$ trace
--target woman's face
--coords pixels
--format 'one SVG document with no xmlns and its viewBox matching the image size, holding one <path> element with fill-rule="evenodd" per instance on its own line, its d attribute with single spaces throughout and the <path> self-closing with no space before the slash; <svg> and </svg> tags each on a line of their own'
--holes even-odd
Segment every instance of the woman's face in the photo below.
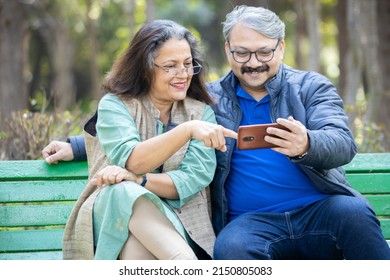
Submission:
<svg viewBox="0 0 390 280">
<path fill-rule="evenodd" d="M 175 101 L 183 100 L 186 96 L 187 91 L 191 83 L 192 75 L 187 74 L 187 72 L 183 70 L 175 70 L 171 68 L 185 68 L 192 67 L 192 58 L 190 46 L 185 39 L 180 40 L 172 38 L 164 43 L 159 50 L 154 61 L 154 77 L 149 94 L 151 98 L 159 103 L 172 103 Z M 168 69 L 171 69 L 168 73 Z"/>
</svg>

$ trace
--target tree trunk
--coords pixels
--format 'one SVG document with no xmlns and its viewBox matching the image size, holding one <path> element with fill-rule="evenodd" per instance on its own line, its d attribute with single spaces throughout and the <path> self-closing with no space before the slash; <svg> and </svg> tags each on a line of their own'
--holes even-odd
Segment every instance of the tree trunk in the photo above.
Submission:
<svg viewBox="0 0 390 280">
<path fill-rule="evenodd" d="M 53 100 L 55 110 L 60 112 L 71 108 L 76 103 L 76 90 L 74 84 L 73 70 L 72 68 L 74 56 L 74 47 L 66 25 L 61 20 L 58 14 L 50 13 L 47 4 L 43 1 L 36 1 L 32 2 L 32 7 L 36 9 L 37 16 L 40 20 L 40 25 L 38 29 L 47 46 L 53 75 L 52 88 L 52 92 L 49 93 Z M 59 5 L 62 4 L 55 2 Z"/>
<path fill-rule="evenodd" d="M 90 17 L 89 14 L 93 6 L 94 0 L 87 0 L 87 16 L 86 14 L 87 21 L 88 41 L 91 52 L 90 53 L 90 63 L 89 67 L 91 79 L 91 84 L 90 88 L 91 92 L 90 96 L 92 96 L 94 100 L 99 100 L 101 96 L 99 88 L 100 88 L 100 78 L 98 64 L 97 65 L 98 57 L 98 44 L 96 36 L 96 19 Z"/>
<path fill-rule="evenodd" d="M 149 22 L 155 19 L 155 5 L 154 0 L 146 0 L 146 21 Z"/>
<path fill-rule="evenodd" d="M 60 22 L 56 22 L 50 26 L 50 32 L 46 34 L 47 42 L 51 59 L 53 66 L 54 77 L 53 78 L 53 91 L 55 110 L 61 112 L 69 109 L 76 103 L 76 90 L 74 84 L 73 74 L 72 70 L 74 49 L 66 29 Z"/>
<path fill-rule="evenodd" d="M 7 118 L 12 111 L 27 109 L 28 105 L 28 96 L 27 85 L 25 77 L 26 70 L 25 69 L 27 61 L 27 23 L 23 4 L 19 1 L 0 0 L 0 120 Z M 4 129 L 0 121 L 0 131 Z"/>
<path fill-rule="evenodd" d="M 304 5 L 303 0 L 296 0 L 294 4 L 294 9 L 296 13 L 295 35 L 295 41 L 294 39 L 295 49 L 295 59 L 296 67 L 299 69 L 304 69 L 303 50 L 302 44 L 305 37 L 306 31 L 305 25 Z"/>
<path fill-rule="evenodd" d="M 135 28 L 136 26 L 135 17 L 135 13 L 136 5 L 135 0 L 131 0 L 127 2 L 125 6 L 126 13 L 128 20 L 128 24 L 130 31 L 130 36 L 129 41 L 132 40 L 136 32 Z"/>
<path fill-rule="evenodd" d="M 390 1 L 378 1 L 377 12 L 378 10 L 377 23 L 379 35 L 379 47 L 378 49 L 379 53 L 378 55 L 382 74 L 383 82 L 383 91 L 382 100 L 379 107 L 377 108 L 378 112 L 378 121 L 382 123 L 384 128 L 385 134 L 385 141 L 384 145 L 386 149 L 386 151 L 390 151 L 390 95 L 390 79 L 386 77 L 386 74 L 390 73 L 390 28 L 389 30 L 390 22 Z"/>
<path fill-rule="evenodd" d="M 338 39 L 339 61 L 339 70 L 340 72 L 338 82 L 338 87 L 340 96 L 345 99 L 346 77 L 346 57 L 348 49 L 348 41 L 347 22 L 346 18 L 347 12 L 347 1 L 338 1 L 336 9 L 336 14 L 338 30 L 338 34 L 337 39 Z"/>
<path fill-rule="evenodd" d="M 346 53 L 346 68 L 345 95 L 344 100 L 346 105 L 354 109 L 349 111 L 349 115 L 352 129 L 356 130 L 354 125 L 358 114 L 364 128 L 373 129 L 373 124 L 382 124 L 388 121 L 380 118 L 380 111 L 379 109 L 384 102 L 383 91 L 383 82 L 382 73 L 380 68 L 381 62 L 378 55 L 379 44 L 378 29 L 377 21 L 378 21 L 377 7 L 378 1 L 352 0 L 348 0 L 347 5 L 347 21 L 348 49 Z M 359 110 L 359 106 L 356 106 L 356 99 L 359 89 L 362 89 L 365 95 L 366 109 L 364 116 Z M 381 57 L 381 60 L 386 58 Z M 377 139 L 370 139 L 374 141 Z"/>
<path fill-rule="evenodd" d="M 305 5 L 305 9 L 307 21 L 309 39 L 310 43 L 309 62 L 308 69 L 317 72 L 321 72 L 320 65 L 320 60 L 321 38 L 319 22 L 321 17 L 320 12 L 320 7 L 319 0 L 304 0 Z"/>
<path fill-rule="evenodd" d="M 359 0 L 347 0 L 346 28 L 348 39 L 348 48 L 345 54 L 345 73 L 346 71 L 345 87 L 342 91 L 344 92 L 344 102 L 346 106 L 351 125 L 351 129 L 355 132 L 355 120 L 357 115 L 356 102 L 357 93 L 359 88 L 362 84 L 363 62 L 363 52 L 361 43 L 359 30 L 362 24 L 362 13 Z"/>
<path fill-rule="evenodd" d="M 362 44 L 364 47 L 364 58 L 365 62 L 364 64 L 365 76 L 367 80 L 367 88 L 368 92 L 367 101 L 367 111 L 366 118 L 367 122 L 384 123 L 379 117 L 379 110 L 383 94 L 383 84 L 382 73 L 380 70 L 380 63 L 378 55 L 379 42 L 377 20 L 377 1 L 368 1 L 360 0 L 361 2 L 362 11 L 364 11 L 364 25 L 362 26 L 361 33 Z"/>
</svg>

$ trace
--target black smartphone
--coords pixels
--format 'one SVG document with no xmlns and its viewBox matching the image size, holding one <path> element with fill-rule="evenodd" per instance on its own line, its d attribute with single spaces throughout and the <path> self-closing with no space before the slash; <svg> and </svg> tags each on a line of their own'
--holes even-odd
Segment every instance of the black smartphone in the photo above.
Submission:
<svg viewBox="0 0 390 280">
<path fill-rule="evenodd" d="M 273 144 L 265 141 L 264 138 L 267 135 L 274 137 L 278 137 L 277 136 L 267 133 L 266 130 L 269 127 L 273 127 L 289 131 L 289 129 L 284 126 L 277 123 L 272 123 L 268 124 L 246 125 L 238 127 L 238 139 L 237 141 L 239 150 L 257 149 L 264 148 L 268 148 L 277 147 Z"/>
</svg>

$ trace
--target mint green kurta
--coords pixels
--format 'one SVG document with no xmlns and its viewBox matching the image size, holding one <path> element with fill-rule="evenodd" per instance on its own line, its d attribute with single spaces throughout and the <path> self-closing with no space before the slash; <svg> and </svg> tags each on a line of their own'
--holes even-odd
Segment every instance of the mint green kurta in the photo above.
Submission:
<svg viewBox="0 0 390 280">
<path fill-rule="evenodd" d="M 192 139 L 185 155 L 178 169 L 167 173 L 173 181 L 179 194 L 179 200 L 164 200 L 133 182 L 124 182 L 104 188 L 98 195 L 95 201 L 93 211 L 94 242 L 96 247 L 95 259 L 116 259 L 123 245 L 128 237 L 128 230 L 127 226 L 132 213 L 132 207 L 137 198 L 144 195 L 150 198 L 172 223 L 181 235 L 189 242 L 189 238 L 183 226 L 171 207 L 180 208 L 211 181 L 215 168 L 215 150 L 204 146 L 203 142 Z M 111 164 L 124 167 L 127 159 L 133 149 L 141 140 L 133 119 L 124 103 L 116 96 L 107 93 L 99 104 L 98 114 L 99 118 L 96 127 L 98 138 Z M 201 120 L 216 123 L 214 112 L 207 105 Z M 156 129 L 158 135 L 166 131 L 162 122 L 158 121 Z"/>
</svg>

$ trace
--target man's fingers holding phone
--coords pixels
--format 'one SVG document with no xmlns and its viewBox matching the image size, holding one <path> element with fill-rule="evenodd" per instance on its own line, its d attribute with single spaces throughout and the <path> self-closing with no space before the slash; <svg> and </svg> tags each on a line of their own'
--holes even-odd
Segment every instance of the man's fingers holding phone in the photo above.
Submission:
<svg viewBox="0 0 390 280">
<path fill-rule="evenodd" d="M 291 157 L 301 156 L 307 152 L 309 147 L 309 140 L 306 127 L 300 122 L 296 120 L 291 116 L 286 119 L 279 118 L 275 121 L 280 124 L 284 126 L 290 130 L 288 131 L 284 131 L 280 129 L 276 131 L 276 128 L 268 128 L 267 131 L 268 133 L 273 134 L 281 138 L 272 137 L 267 135 L 265 140 L 278 146 L 272 149 L 276 151 L 284 154 Z"/>
</svg>

